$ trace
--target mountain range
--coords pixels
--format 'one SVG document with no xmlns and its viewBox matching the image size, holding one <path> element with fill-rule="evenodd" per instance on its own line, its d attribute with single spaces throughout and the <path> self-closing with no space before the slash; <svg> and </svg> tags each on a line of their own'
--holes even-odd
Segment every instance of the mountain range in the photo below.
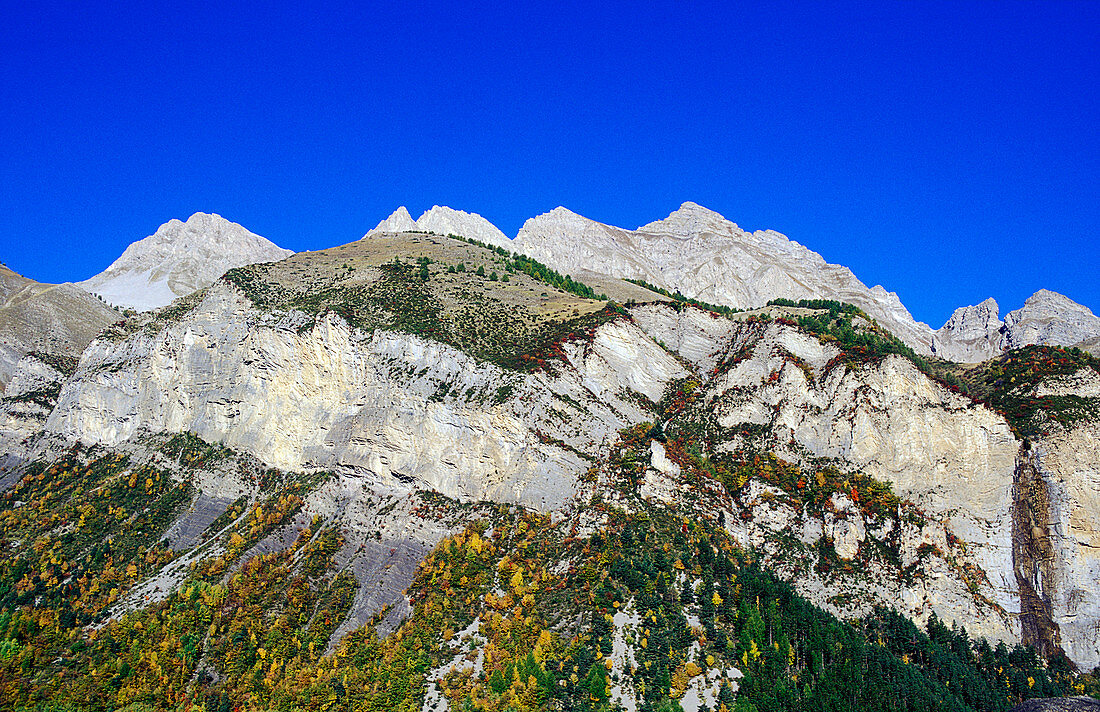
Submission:
<svg viewBox="0 0 1100 712">
<path fill-rule="evenodd" d="M 687 202 L 668 217 L 628 231 L 559 208 L 528 220 L 512 240 L 479 215 L 435 206 L 416 220 L 402 207 L 357 241 L 296 255 L 213 214 L 167 223 L 83 285 L 49 286 L 0 272 L 13 360 L 0 406 L 0 704 L 11 709 L 331 709 L 496 710 L 1005 709 L 1025 698 L 1100 691 L 1100 500 L 1100 361 L 1081 349 L 1100 340 L 1099 320 L 1086 308 L 1045 289 L 1001 319 L 996 301 L 959 309 L 939 331 L 915 321 L 896 296 L 773 231 L 747 232 L 714 212 Z"/>
</svg>

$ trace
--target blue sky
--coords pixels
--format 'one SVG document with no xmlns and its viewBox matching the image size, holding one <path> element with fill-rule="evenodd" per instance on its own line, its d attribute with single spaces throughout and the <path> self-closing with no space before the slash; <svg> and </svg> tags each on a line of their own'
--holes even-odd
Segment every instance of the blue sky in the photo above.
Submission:
<svg viewBox="0 0 1100 712">
<path fill-rule="evenodd" d="M 896 290 L 915 316 L 937 327 L 959 306 L 994 296 L 1006 312 L 1039 288 L 1050 287 L 1100 312 L 1100 91 L 1100 2 L 984 3 L 431 3 L 264 3 L 232 4 L 9 3 L 0 32 L 0 261 L 40 282 L 88 278 L 170 218 L 215 211 L 292 250 L 317 249 L 354 240 L 402 203 L 416 216 L 435 203 L 480 213 L 513 236 L 525 219 L 561 204 L 599 221 L 630 228 L 663 217 L 687 199 L 702 203 L 749 229 L 775 229 L 854 271 L 862 281 Z"/>
</svg>

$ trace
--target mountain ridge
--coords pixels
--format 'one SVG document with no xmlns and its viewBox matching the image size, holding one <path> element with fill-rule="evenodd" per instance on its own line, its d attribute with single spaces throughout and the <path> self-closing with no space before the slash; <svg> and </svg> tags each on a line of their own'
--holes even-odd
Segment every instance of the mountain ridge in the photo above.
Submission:
<svg viewBox="0 0 1100 712">
<path fill-rule="evenodd" d="M 100 330 L 120 318 L 119 314 L 90 293 L 71 283 L 44 284 L 21 275 L 0 264 L 0 392 L 15 372 L 17 363 L 27 354 L 33 351 L 77 358 Z"/>
<path fill-rule="evenodd" d="M 570 275 L 602 273 L 616 278 L 637 279 L 707 302 L 738 308 L 758 307 L 775 298 L 835 299 L 861 307 L 918 353 L 972 363 L 1029 343 L 1067 346 L 1088 345 L 1100 337 L 1100 322 L 1088 308 L 1056 292 L 1040 289 L 1019 309 L 1012 311 L 1008 330 L 998 334 L 1005 322 L 975 332 L 974 309 L 988 309 L 990 299 L 971 307 L 961 307 L 937 330 L 913 318 L 897 294 L 878 284 L 868 288 L 846 266 L 830 264 L 819 254 L 775 230 L 745 231 L 716 211 L 687 200 L 670 215 L 630 230 L 594 221 L 562 206 L 528 219 L 511 240 L 482 216 L 435 205 L 414 222 L 402 206 L 366 235 L 413 230 L 456 234 L 526 254 Z M 707 269 L 714 252 L 732 248 L 742 252 L 747 248 L 756 267 L 739 275 L 732 285 L 723 285 L 723 269 Z M 659 255 L 658 237 L 668 237 L 681 247 L 669 247 L 660 261 L 646 258 L 649 254 Z M 679 264 L 697 240 L 702 240 L 693 265 Z M 791 271 L 782 258 L 804 265 L 804 269 Z M 763 256 L 776 252 L 782 259 L 770 260 Z M 720 264 L 745 262 L 727 257 Z"/>
</svg>

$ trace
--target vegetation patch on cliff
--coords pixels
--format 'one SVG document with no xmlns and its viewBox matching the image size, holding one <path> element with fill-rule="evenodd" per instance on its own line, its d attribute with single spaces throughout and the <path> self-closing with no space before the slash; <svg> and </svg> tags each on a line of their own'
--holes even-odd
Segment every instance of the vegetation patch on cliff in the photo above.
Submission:
<svg viewBox="0 0 1100 712">
<path fill-rule="evenodd" d="M 1038 395 L 1037 388 L 1047 380 L 1062 376 L 1070 376 L 1084 370 L 1100 373 L 1100 360 L 1077 348 L 1033 345 L 1008 352 L 961 373 L 961 379 L 966 383 L 969 394 L 977 400 L 1004 414 L 1018 437 L 1036 437 L 1048 433 L 1053 422 L 1065 427 L 1071 427 L 1079 422 L 1100 419 L 1100 398 L 1067 394 Z"/>
</svg>

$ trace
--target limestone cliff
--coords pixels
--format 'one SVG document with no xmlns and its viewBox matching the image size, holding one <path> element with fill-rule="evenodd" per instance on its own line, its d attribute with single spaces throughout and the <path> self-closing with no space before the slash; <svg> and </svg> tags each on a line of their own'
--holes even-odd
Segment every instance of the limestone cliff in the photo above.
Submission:
<svg viewBox="0 0 1100 712">
<path fill-rule="evenodd" d="M 273 465 L 286 469 L 331 468 L 380 486 L 410 485 L 436 490 L 458 499 L 516 502 L 543 510 L 563 507 L 573 492 L 576 477 L 621 428 L 648 417 L 627 394 L 633 391 L 656 400 L 668 379 L 683 375 L 683 367 L 630 323 L 611 323 L 597 330 L 590 343 L 568 348 L 568 365 L 557 373 L 516 374 L 477 361 L 451 347 L 406 334 L 380 331 L 364 334 L 331 313 L 301 332 L 292 318 L 261 314 L 231 285 L 218 284 L 186 318 L 153 335 L 139 334 L 121 343 L 98 340 L 85 352 L 76 373 L 63 389 L 46 429 L 84 442 L 116 445 L 144 431 L 192 432 L 206 439 L 248 452 Z"/>
<path fill-rule="evenodd" d="M 895 492 L 930 517 L 918 526 L 902 516 L 867 522 L 843 496 L 820 518 L 782 504 L 782 492 L 772 490 L 770 495 L 748 493 L 749 502 L 773 502 L 765 507 L 749 506 L 749 518 L 727 517 L 738 526 L 762 518 L 765 532 L 797 531 L 804 544 L 812 545 L 827 536 L 842 559 L 851 559 L 876 540 L 892 540 L 902 560 L 915 561 L 921 545 L 939 550 L 943 556 L 928 564 L 928 578 L 910 581 L 887 574 L 849 587 L 874 591 L 863 600 L 887 601 L 920 620 L 932 612 L 999 640 L 1017 636 L 1019 603 L 1012 564 L 1012 486 L 1017 443 L 1005 419 L 932 381 L 907 360 L 892 355 L 877 363 L 847 366 L 838 347 L 782 323 L 752 324 L 717 318 L 700 310 L 650 306 L 635 310 L 636 323 L 695 365 L 700 375 L 715 374 L 706 381 L 696 406 L 718 453 L 772 452 L 809 470 L 831 466 L 891 483 Z M 804 571 L 794 581 L 809 597 L 824 604 L 840 591 Z M 978 577 L 963 576 L 963 563 L 983 572 Z M 948 542 L 965 541 L 966 554 Z M 744 534 L 749 543 L 762 542 L 758 535 Z"/>
<path fill-rule="evenodd" d="M 317 517 L 348 532 L 339 559 L 362 584 L 343 631 L 362 624 L 389 604 L 398 618 L 407 605 L 400 593 L 424 553 L 462 522 L 419 521 L 424 497 L 443 495 L 474 509 L 485 501 L 520 505 L 572 523 L 579 533 L 598 531 L 612 516 L 593 501 L 632 511 L 653 506 L 717 523 L 815 603 L 844 618 L 887 604 L 922 622 L 932 614 L 995 640 L 1026 640 L 1062 650 L 1084 668 L 1098 659 L 1094 502 L 1100 463 L 1090 463 L 1099 434 L 1094 420 L 1052 428 L 1025 448 L 1003 416 L 936 381 L 905 357 L 847 349 L 838 339 L 803 331 L 793 319 L 810 311 L 796 307 L 751 311 L 729 318 L 695 307 L 656 302 L 620 308 L 553 288 L 497 253 L 441 236 L 385 233 L 342 247 L 233 271 L 201 293 L 108 330 L 87 348 L 72 375 L 29 360 L 19 368 L 18 393 L 57 389 L 44 438 L 148 457 L 145 439 L 188 432 L 282 470 L 335 473 L 306 497 L 300 512 L 249 551 L 284 550 Z M 166 536 L 182 548 L 244 498 L 251 507 L 260 491 L 230 468 L 196 481 L 197 495 Z M 1100 377 L 1086 368 L 1035 385 L 1034 397 L 1100 394 Z M 198 553 L 176 560 L 126 601 L 164 598 Z M 692 210 L 671 220 L 668 230 L 713 229 L 721 218 Z M 7 438 L 26 438 L 38 417 L 8 408 Z M 877 328 L 861 318 L 855 328 Z"/>
</svg>

